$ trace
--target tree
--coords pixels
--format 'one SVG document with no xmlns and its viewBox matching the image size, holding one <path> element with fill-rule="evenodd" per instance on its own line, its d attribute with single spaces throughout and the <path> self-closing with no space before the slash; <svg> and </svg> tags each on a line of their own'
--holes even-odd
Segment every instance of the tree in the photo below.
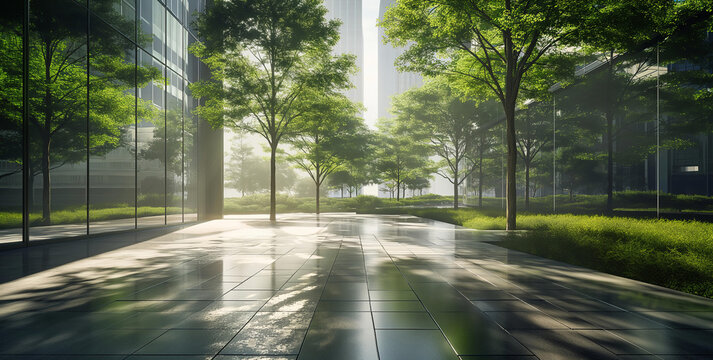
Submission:
<svg viewBox="0 0 713 360">
<path fill-rule="evenodd" d="M 229 154 L 230 159 L 226 167 L 225 173 L 226 185 L 230 188 L 240 191 L 241 196 L 255 192 L 266 188 L 263 179 L 269 175 L 269 169 L 261 159 L 253 154 L 253 148 L 244 142 L 243 136 L 241 135 L 239 141 L 232 144 Z"/>
<path fill-rule="evenodd" d="M 396 199 L 401 200 L 400 192 L 403 183 L 409 175 L 409 172 L 419 169 L 423 169 L 432 167 L 431 161 L 427 158 L 430 154 L 429 146 L 425 143 L 409 135 L 408 131 L 402 126 L 400 126 L 392 120 L 385 119 L 381 119 L 377 125 L 379 132 L 377 142 L 377 150 L 375 154 L 375 167 L 379 174 L 382 182 L 388 187 L 390 192 L 396 191 Z"/>
<path fill-rule="evenodd" d="M 549 144 L 552 138 L 552 127 L 550 109 L 538 104 L 531 104 L 521 111 L 522 115 L 517 118 L 517 136 L 518 154 L 522 160 L 525 167 L 525 209 L 529 211 L 531 169 L 536 158 L 547 144 Z"/>
<path fill-rule="evenodd" d="M 22 164 L 29 167 L 31 183 L 37 174 L 42 174 L 42 223 L 51 224 L 52 199 L 51 170 L 62 165 L 86 160 L 87 148 L 94 155 L 102 155 L 120 146 L 125 139 L 125 127 L 134 123 L 134 95 L 130 92 L 134 87 L 135 79 L 140 86 L 160 77 L 157 70 L 137 66 L 125 59 L 126 53 L 135 50 L 117 31 L 105 26 L 93 26 L 87 53 L 86 9 L 69 0 L 53 1 L 33 1 L 29 29 L 29 92 L 30 164 Z M 105 19 L 110 19 L 115 26 L 124 30 L 134 25 L 114 12 L 108 1 L 96 1 L 94 10 Z M 5 54 L 21 53 L 22 35 L 18 28 L 13 31 L 3 32 L 0 53 Z M 17 106 L 22 104 L 22 92 L 8 90 L 9 81 L 20 81 L 13 77 L 0 78 L 3 98 Z M 0 62 L 0 73 L 21 74 L 22 63 L 4 58 Z M 149 111 L 141 102 L 138 112 Z M 21 124 L 21 117 L 14 117 L 9 119 Z M 91 64 L 91 72 L 87 72 L 87 63 Z"/>
<path fill-rule="evenodd" d="M 332 173 L 342 168 L 344 162 L 362 157 L 366 147 L 368 134 L 367 129 L 362 119 L 357 116 L 361 108 L 350 101 L 346 96 L 339 94 L 323 94 L 311 92 L 311 97 L 300 103 L 302 115 L 294 124 L 295 132 L 288 140 L 295 150 L 294 154 L 287 159 L 306 172 L 313 181 L 315 186 L 315 204 L 316 214 L 320 214 L 320 187 Z"/>
<path fill-rule="evenodd" d="M 208 65 L 213 76 L 212 80 L 193 84 L 191 89 L 195 96 L 206 100 L 197 110 L 199 115 L 217 127 L 226 126 L 260 135 L 270 145 L 270 220 L 275 222 L 276 188 L 275 170 L 276 155 L 280 141 L 290 134 L 292 122 L 302 115 L 299 105 L 308 90 L 328 92 L 346 88 L 349 84 L 348 74 L 354 65 L 353 56 L 344 55 L 335 57 L 328 54 L 338 38 L 339 21 L 325 21 L 326 10 L 320 0 L 247 0 L 239 1 L 217 0 L 197 19 L 198 32 L 204 39 L 204 43 L 197 45 L 191 50 Z"/>
<path fill-rule="evenodd" d="M 484 88 L 488 89 L 500 100 L 505 114 L 507 155 L 507 230 L 516 229 L 516 169 L 517 155 L 515 113 L 522 87 L 550 87 L 543 79 L 552 79 L 552 75 L 561 71 L 565 62 L 557 47 L 562 44 L 574 43 L 578 36 L 579 23 L 596 4 L 583 0 L 509 0 L 496 2 L 487 0 L 464 1 L 460 0 L 403 0 L 388 9 L 380 23 L 385 30 L 388 40 L 399 46 L 410 46 L 399 59 L 399 65 L 402 70 L 416 71 L 429 75 L 446 73 L 462 84 L 463 91 L 472 96 L 479 96 Z"/>
<path fill-rule="evenodd" d="M 446 78 L 442 77 L 430 80 L 422 87 L 409 90 L 394 99 L 394 111 L 397 121 L 403 124 L 413 136 L 424 139 L 429 142 L 432 151 L 442 159 L 437 174 L 447 180 L 453 185 L 454 199 L 454 209 L 458 208 L 459 199 L 458 195 L 460 186 L 470 174 L 478 168 L 478 142 L 477 129 L 487 121 L 491 121 L 482 110 L 486 103 L 479 104 L 472 101 L 464 101 L 456 95 L 456 91 L 448 83 Z"/>
</svg>

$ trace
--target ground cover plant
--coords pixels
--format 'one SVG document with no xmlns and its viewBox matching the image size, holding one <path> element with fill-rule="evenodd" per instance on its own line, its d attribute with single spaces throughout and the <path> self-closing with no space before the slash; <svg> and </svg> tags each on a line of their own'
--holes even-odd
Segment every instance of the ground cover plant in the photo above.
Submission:
<svg viewBox="0 0 713 360">
<path fill-rule="evenodd" d="M 530 231 L 510 234 L 496 245 L 560 261 L 646 282 L 697 295 L 713 298 L 713 224 L 691 221 L 644 219 L 635 219 L 627 217 L 608 217 L 596 215 L 584 215 L 562 214 L 558 215 L 524 214 L 519 219 L 519 227 Z M 505 229 L 506 220 L 502 214 L 492 210 L 461 209 L 431 209 L 391 208 L 371 211 L 378 213 L 405 213 L 482 230 L 494 230 Z"/>
<path fill-rule="evenodd" d="M 407 206 L 446 206 L 452 204 L 452 196 L 445 196 L 429 194 L 399 200 L 362 195 L 350 198 L 339 198 L 323 197 L 320 201 L 320 207 L 322 212 L 343 212 L 366 211 L 381 208 L 387 208 Z M 269 199 L 268 194 L 255 194 L 237 198 L 225 198 L 224 203 L 224 214 L 263 214 L 269 212 Z M 278 213 L 315 212 L 314 197 L 292 197 L 280 194 L 277 198 L 277 207 Z"/>
</svg>

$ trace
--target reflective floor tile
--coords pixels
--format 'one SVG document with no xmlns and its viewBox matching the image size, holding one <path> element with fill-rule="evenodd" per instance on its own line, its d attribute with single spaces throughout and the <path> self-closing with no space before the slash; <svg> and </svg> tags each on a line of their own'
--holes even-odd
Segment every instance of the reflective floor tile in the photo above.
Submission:
<svg viewBox="0 0 713 360">
<path fill-rule="evenodd" d="M 603 347 L 578 334 L 574 331 L 566 330 L 557 331 L 553 330 L 535 330 L 531 331 L 517 330 L 510 333 L 540 359 L 616 359 L 617 356 Z"/>
<path fill-rule="evenodd" d="M 519 300 L 480 300 L 478 301 L 474 301 L 472 302 L 476 307 L 482 311 L 486 312 L 509 311 L 538 311 L 533 306 L 523 301 Z"/>
<path fill-rule="evenodd" d="M 612 333 L 636 345 L 653 354 L 680 355 L 706 355 L 713 356 L 713 331 L 703 330 L 663 329 L 654 329 L 652 330 L 611 330 Z"/>
<path fill-rule="evenodd" d="M 422 304 L 418 301 L 371 301 L 372 311 L 376 312 L 387 311 L 426 311 Z"/>
<path fill-rule="evenodd" d="M 448 312 L 432 313 L 438 325 L 456 351 L 457 355 L 530 355 L 532 354 L 517 341 L 494 322 L 486 317 L 483 313 L 472 312 Z"/>
<path fill-rule="evenodd" d="M 353 312 L 370 311 L 370 305 L 368 301 L 335 301 L 325 300 L 319 302 L 316 309 L 317 312 L 329 311 L 343 312 L 341 311 L 349 312 Z"/>
<path fill-rule="evenodd" d="M 649 352 L 621 338 L 606 330 L 577 330 L 577 334 L 581 335 L 619 356 L 624 355 L 652 355 Z"/>
<path fill-rule="evenodd" d="M 250 321 L 245 328 L 266 329 L 307 329 L 314 313 L 312 312 L 258 312 Z"/>
<path fill-rule="evenodd" d="M 657 329 L 666 328 L 667 326 L 661 323 L 656 322 L 638 314 L 627 312 L 601 312 L 595 311 L 593 312 L 577 312 L 576 315 L 580 318 L 603 329 Z"/>
<path fill-rule="evenodd" d="M 267 300 L 271 298 L 275 293 L 275 291 L 255 290 L 234 290 L 226 293 L 219 298 L 222 300 Z"/>
<path fill-rule="evenodd" d="M 137 354 L 173 354 L 180 355 L 207 354 L 205 355 L 217 354 L 230 340 L 234 336 L 236 332 L 232 330 L 225 330 L 207 329 L 197 330 L 193 329 L 189 330 L 179 329 L 170 330 L 139 350 Z"/>
<path fill-rule="evenodd" d="M 371 300 L 418 300 L 414 292 L 409 290 L 405 291 L 389 291 L 377 290 L 375 291 L 369 291 L 369 295 Z"/>
<path fill-rule="evenodd" d="M 146 312 L 138 315 L 129 317 L 126 321 L 121 322 L 112 327 L 116 329 L 168 329 L 172 328 L 184 320 L 193 313 L 189 312 Z"/>
<path fill-rule="evenodd" d="M 377 329 L 438 329 L 435 323 L 428 313 L 424 312 L 375 312 L 373 315 L 374 327 Z"/>
<path fill-rule="evenodd" d="M 378 359 L 375 336 L 373 328 L 354 329 L 332 328 L 326 328 L 317 326 L 309 329 L 298 357 L 301 360 L 331 359 L 350 360 L 371 360 Z"/>
<path fill-rule="evenodd" d="M 373 329 L 372 315 L 368 312 L 316 312 L 309 329 Z"/>
<path fill-rule="evenodd" d="M 244 312 L 257 311 L 267 302 L 263 300 L 248 301 L 234 300 L 218 300 L 213 302 L 201 310 L 203 311 L 212 312 L 210 311 L 231 312 Z"/>
<path fill-rule="evenodd" d="M 211 311 L 203 311 L 194 313 L 178 324 L 173 328 L 182 329 L 230 329 L 236 331 L 240 329 L 252 318 L 255 313 L 253 312 L 238 312 L 218 310 Z"/>
<path fill-rule="evenodd" d="M 321 299 L 324 300 L 369 300 L 369 295 L 366 282 L 328 282 L 325 287 Z"/>
<path fill-rule="evenodd" d="M 56 354 L 130 354 L 147 344 L 161 335 L 165 330 L 101 330 L 75 341 L 69 341 L 63 346 L 55 348 L 38 348 L 37 352 L 41 353 Z"/>
<path fill-rule="evenodd" d="M 515 312 L 486 312 L 486 315 L 506 330 L 529 329 L 570 329 L 567 326 L 557 321 L 553 318 L 539 311 L 519 311 Z"/>
<path fill-rule="evenodd" d="M 264 329 L 254 328 L 246 328 L 239 332 L 219 354 L 224 355 L 232 354 L 239 355 L 280 355 L 297 354 L 304 339 L 306 330 L 302 329 L 280 329 L 268 328 Z"/>
<path fill-rule="evenodd" d="M 444 360 L 451 359 L 458 360 L 458 357 L 453 350 L 440 331 L 436 330 L 377 330 L 376 333 L 379 355 L 381 360 L 427 360 L 440 359 Z"/>
</svg>

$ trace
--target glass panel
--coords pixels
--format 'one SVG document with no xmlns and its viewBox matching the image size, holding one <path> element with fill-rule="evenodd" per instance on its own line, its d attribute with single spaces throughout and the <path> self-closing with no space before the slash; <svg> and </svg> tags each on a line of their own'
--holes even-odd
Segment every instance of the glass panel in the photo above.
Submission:
<svg viewBox="0 0 713 360">
<path fill-rule="evenodd" d="M 183 139 L 184 153 L 184 221 L 197 221 L 197 190 L 198 192 L 197 182 L 198 174 L 197 161 L 197 118 L 193 113 L 198 105 L 196 100 L 191 96 L 190 87 L 186 84 L 185 89 L 184 120 L 184 135 Z"/>
<path fill-rule="evenodd" d="M 136 30 L 136 0 L 89 0 L 90 9 L 93 14 L 100 17 L 105 21 L 130 39 L 134 41 Z"/>
<path fill-rule="evenodd" d="M 135 113 L 135 45 L 99 19 L 92 18 L 90 32 L 90 43 L 89 142 L 90 149 L 89 178 L 90 233 L 118 230 L 131 229 L 135 226 Z"/>
<path fill-rule="evenodd" d="M 185 15 L 187 5 L 185 0 L 166 0 L 167 6 L 173 15 L 182 23 L 183 23 Z"/>
<path fill-rule="evenodd" d="M 188 50 L 187 61 L 187 65 L 185 69 L 185 76 L 188 81 L 192 83 L 198 81 L 199 66 L 200 64 L 199 59 Z M 197 41 L 193 35 L 189 34 L 187 38 L 187 48 L 189 49 L 193 44 L 197 42 Z"/>
<path fill-rule="evenodd" d="M 169 15 L 167 18 L 167 35 L 166 62 L 169 67 L 179 74 L 183 73 L 182 69 L 184 52 L 183 43 L 183 29 L 178 21 L 173 16 Z"/>
<path fill-rule="evenodd" d="M 137 142 L 138 164 L 137 175 L 138 187 L 137 203 L 138 227 L 146 226 L 165 224 L 165 211 L 166 199 L 165 195 L 166 185 L 165 179 L 166 173 L 165 161 L 166 157 L 165 137 L 165 79 L 161 79 L 150 82 L 139 90 L 139 108 L 140 114 L 137 129 Z M 166 75 L 164 66 L 147 53 L 139 51 L 139 63 L 143 68 L 151 69 L 162 77 Z"/>
<path fill-rule="evenodd" d="M 206 4 L 206 0 L 187 0 L 187 26 L 192 32 L 196 33 L 195 29 L 193 25 L 195 20 L 198 13 L 204 11 Z"/>
<path fill-rule="evenodd" d="M 606 80 L 604 71 L 595 71 L 600 68 L 591 65 L 593 60 L 585 59 L 581 69 L 577 70 L 578 78 L 576 83 L 555 93 L 556 137 L 556 189 L 557 193 L 555 209 L 556 213 L 578 213 L 582 212 L 603 213 L 606 207 L 607 172 L 607 156 L 606 119 L 603 111 L 606 107 L 607 98 L 603 97 Z M 601 66 L 603 62 L 594 62 Z"/>
<path fill-rule="evenodd" d="M 82 235 L 87 233 L 86 189 L 87 169 L 86 163 L 87 147 L 87 102 L 86 9 L 69 0 L 31 1 L 30 40 L 30 139 L 30 170 L 33 175 L 28 185 L 33 189 L 31 193 L 31 240 Z"/>
<path fill-rule="evenodd" d="M 175 73 L 168 69 L 168 75 L 166 113 L 166 167 L 167 175 L 166 179 L 167 213 L 167 223 L 182 223 L 183 183 L 183 121 L 182 117 L 183 97 L 183 80 Z"/>
<path fill-rule="evenodd" d="M 551 201 L 547 201 L 543 196 L 552 193 L 552 166 L 551 155 L 552 129 L 552 116 L 549 102 L 530 103 L 521 107 L 520 111 L 515 115 L 518 158 L 517 166 L 518 170 L 518 197 L 519 201 L 518 208 L 523 211 L 546 212 L 551 211 Z"/>
<path fill-rule="evenodd" d="M 660 49 L 660 65 L 658 73 L 661 81 L 660 98 L 660 137 L 659 170 L 660 204 L 662 216 L 689 219 L 703 218 L 708 220 L 713 213 L 713 120 L 713 96 L 711 90 L 713 86 L 713 38 L 710 33 L 701 33 L 699 38 L 678 43 L 691 43 L 691 47 L 682 49 L 671 44 Z"/>
<path fill-rule="evenodd" d="M 165 44 L 165 20 L 166 12 L 164 6 L 156 0 L 139 0 L 139 13 L 140 25 L 142 37 L 139 42 L 139 45 L 152 54 L 161 61 L 163 61 Z"/>
<path fill-rule="evenodd" d="M 3 5 L 3 11 L 0 15 L 0 88 L 2 92 L 0 100 L 0 244 L 22 241 L 22 151 L 23 147 L 22 132 L 22 29 L 23 0 L 11 0 Z"/>
</svg>

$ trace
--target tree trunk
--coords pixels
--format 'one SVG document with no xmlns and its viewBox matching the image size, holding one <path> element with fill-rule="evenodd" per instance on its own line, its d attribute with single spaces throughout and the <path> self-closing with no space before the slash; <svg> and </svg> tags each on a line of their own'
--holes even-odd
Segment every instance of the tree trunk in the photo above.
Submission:
<svg viewBox="0 0 713 360">
<path fill-rule="evenodd" d="M 453 208 L 457 210 L 459 208 L 458 193 L 458 186 L 457 182 L 454 182 L 453 187 L 454 196 L 453 203 Z"/>
<path fill-rule="evenodd" d="M 613 207 L 613 119 L 614 116 L 613 111 L 613 103 L 614 99 L 611 98 L 612 90 L 611 84 L 613 80 L 614 72 L 614 67 L 613 60 L 614 52 L 610 51 L 609 65 L 608 70 L 609 74 L 606 93 L 607 93 L 606 115 L 607 159 L 607 192 L 606 213 L 611 214 Z"/>
<path fill-rule="evenodd" d="M 276 146 L 271 146 L 270 169 L 270 221 L 275 222 L 276 220 L 276 173 L 275 175 L 276 169 Z"/>
<path fill-rule="evenodd" d="M 613 114 L 608 110 L 606 115 L 607 119 L 607 194 L 606 211 L 608 214 L 612 212 L 613 206 L 613 128 Z"/>
<path fill-rule="evenodd" d="M 316 214 L 319 215 L 320 213 L 320 186 L 319 181 L 315 181 L 316 189 L 315 203 L 316 207 Z"/>
<path fill-rule="evenodd" d="M 525 161 L 525 168 L 526 166 L 525 173 L 525 210 L 529 212 L 529 208 L 530 184 L 530 161 Z"/>
<path fill-rule="evenodd" d="M 51 189 L 50 166 L 50 142 L 46 141 L 42 150 L 42 159 L 41 166 L 42 170 L 43 188 L 43 194 L 42 223 L 46 225 L 51 225 Z"/>
<path fill-rule="evenodd" d="M 482 144 L 480 148 L 479 155 L 479 169 L 478 190 L 478 207 L 482 209 L 483 189 L 483 156 L 482 154 L 483 150 L 483 146 Z M 481 136 L 481 145 L 484 140 L 482 135 Z"/>
<path fill-rule="evenodd" d="M 506 230 L 516 230 L 516 215 L 517 209 L 516 198 L 516 174 L 517 154 L 515 128 L 515 102 L 516 98 L 511 89 L 506 96 L 506 104 L 505 108 L 506 122 L 507 163 L 506 192 L 506 217 L 507 221 L 506 226 Z"/>
<path fill-rule="evenodd" d="M 397 181 L 396 184 L 396 189 L 395 187 L 396 193 L 396 200 L 399 201 L 400 201 L 400 188 L 401 184 L 400 181 Z"/>
</svg>

